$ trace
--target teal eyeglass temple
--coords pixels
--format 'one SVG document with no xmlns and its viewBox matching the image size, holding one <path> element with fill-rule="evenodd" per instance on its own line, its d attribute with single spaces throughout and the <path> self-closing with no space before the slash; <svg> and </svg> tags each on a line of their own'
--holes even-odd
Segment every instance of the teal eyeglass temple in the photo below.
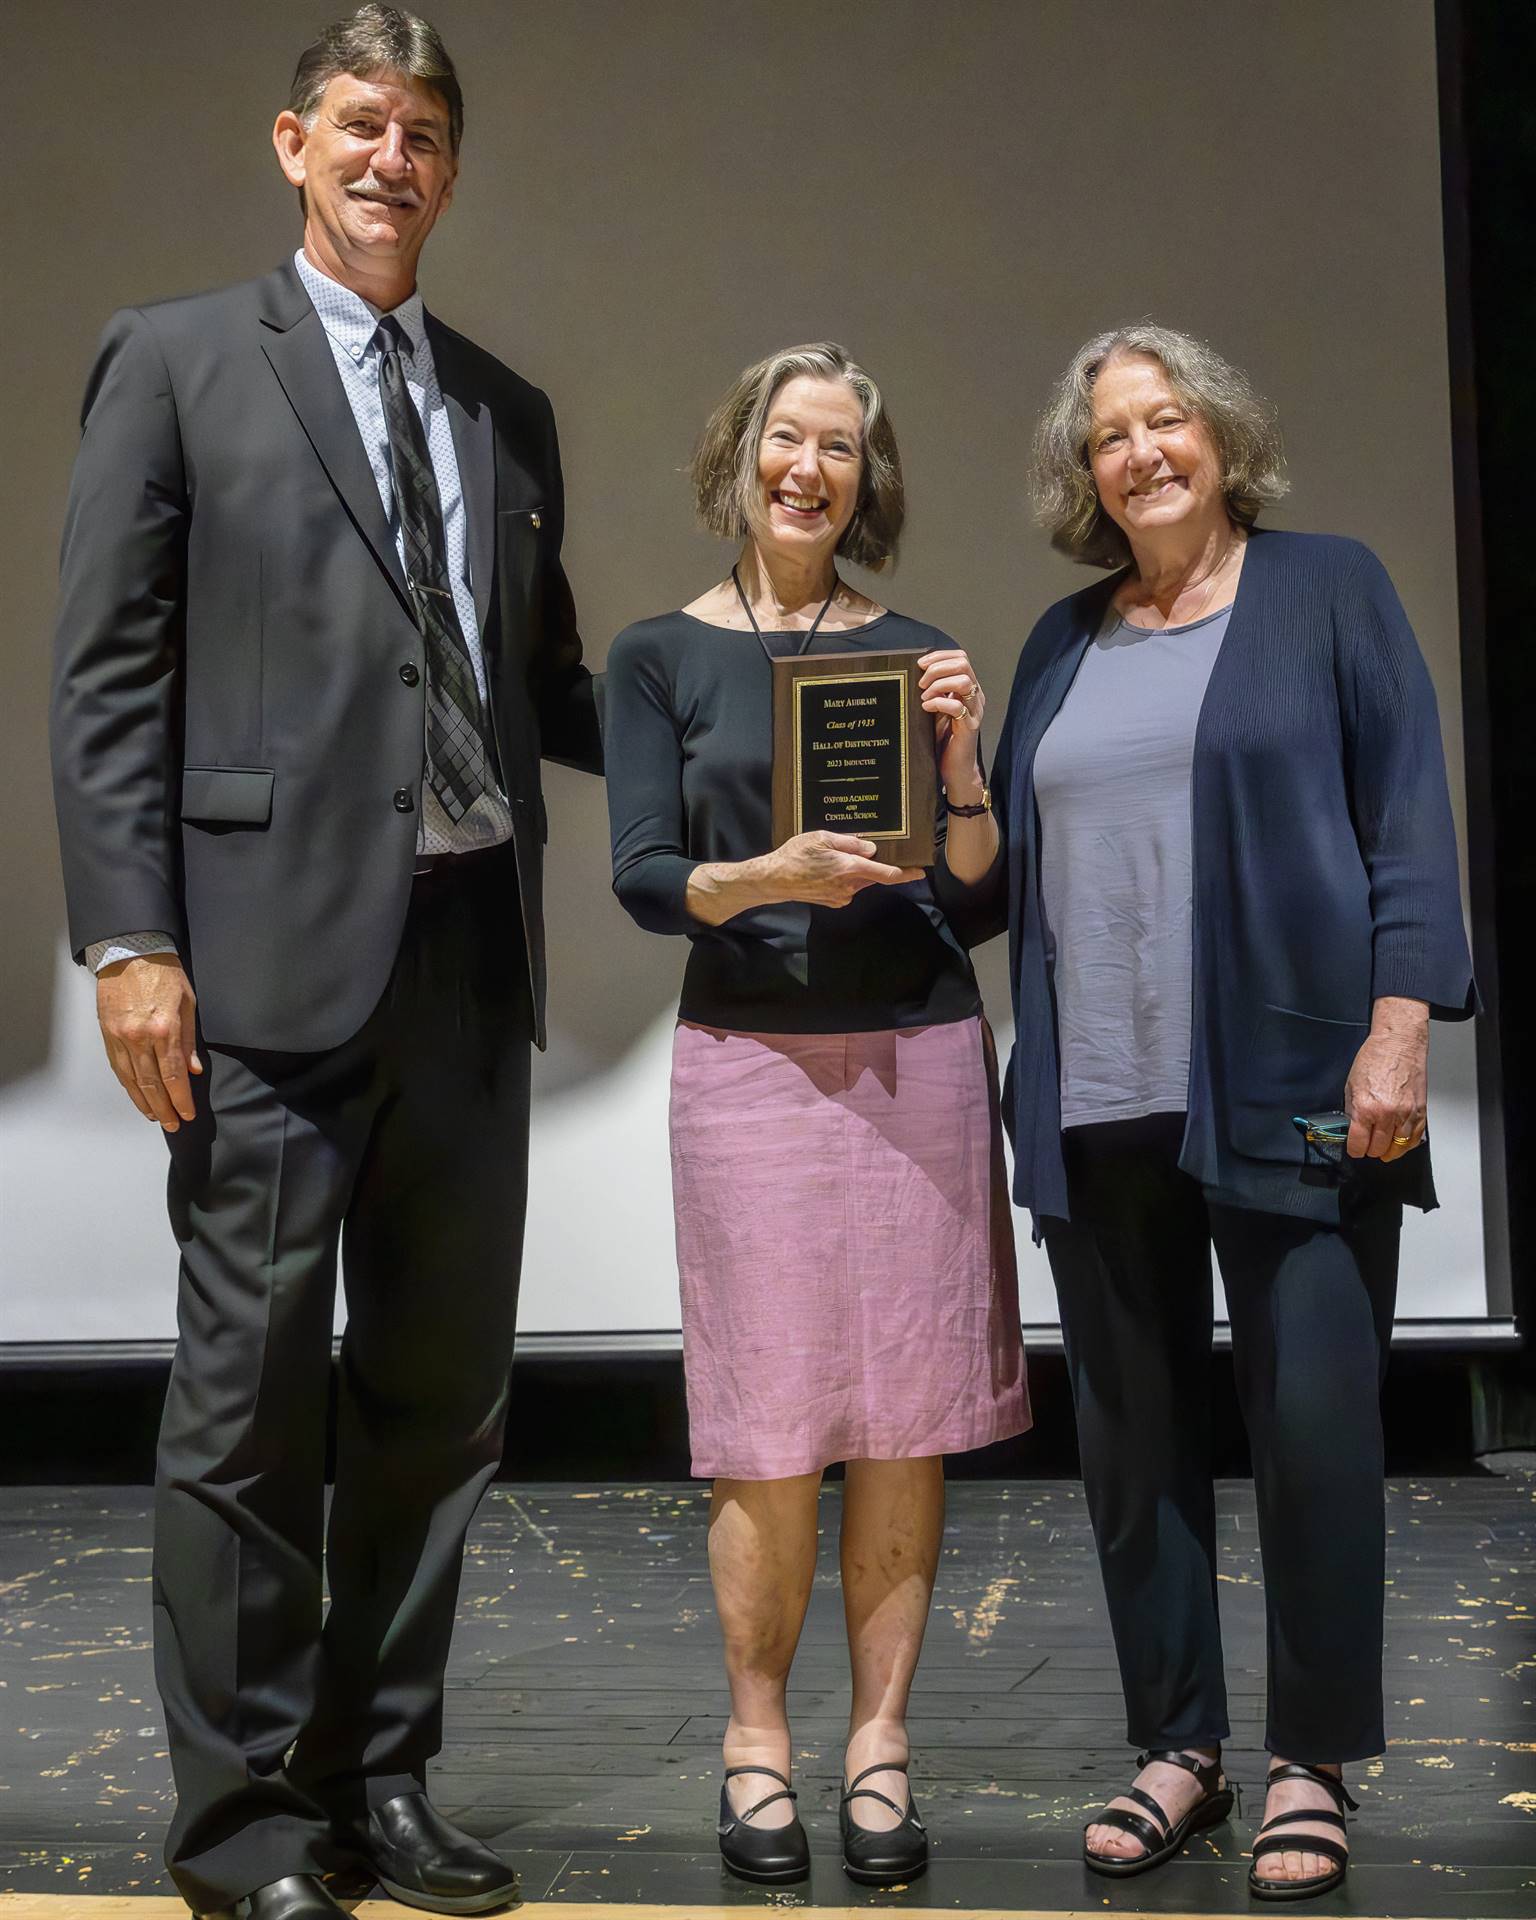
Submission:
<svg viewBox="0 0 1536 1920">
<path fill-rule="evenodd" d="M 1329 1145 L 1340 1145 L 1346 1140 L 1350 1123 L 1348 1115 L 1340 1112 L 1307 1116 L 1292 1116 L 1292 1123 L 1310 1144 Z"/>
</svg>

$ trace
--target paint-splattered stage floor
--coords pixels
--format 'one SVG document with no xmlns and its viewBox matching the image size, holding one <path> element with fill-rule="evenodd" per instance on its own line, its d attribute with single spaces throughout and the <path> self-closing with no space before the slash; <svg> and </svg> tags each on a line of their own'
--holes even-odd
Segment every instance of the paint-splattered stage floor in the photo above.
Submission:
<svg viewBox="0 0 1536 1920">
<path fill-rule="evenodd" d="M 1262 1776 L 1263 1601 L 1251 1486 L 1221 1486 L 1222 1597 L 1235 1730 L 1226 1759 L 1241 1796 L 1234 1820 L 1159 1872 L 1119 1884 L 1088 1876 L 1077 1857 L 1083 1817 L 1130 1776 L 1115 1671 L 1081 1488 L 1074 1483 L 964 1482 L 951 1487 L 950 1524 L 912 1721 L 915 1785 L 933 1837 L 932 1870 L 903 1893 L 863 1893 L 839 1872 L 835 1804 L 847 1691 L 835 1551 L 840 1488 L 826 1489 L 822 1564 L 792 1689 L 800 1802 L 817 1860 L 810 1884 L 787 1894 L 738 1887 L 721 1874 L 713 1834 L 725 1703 L 705 1561 L 706 1502 L 698 1486 L 495 1488 L 472 1537 L 450 1679 L 446 1746 L 432 1781 L 439 1803 L 518 1862 L 529 1903 L 680 1908 L 897 1905 L 919 1910 L 1237 1914 L 1250 1908 L 1243 1886 Z M 1392 1744 L 1384 1760 L 1350 1770 L 1361 1805 L 1347 1894 L 1298 1912 L 1468 1917 L 1536 1915 L 1536 1634 L 1531 1575 L 1536 1553 L 1536 1481 L 1517 1475 L 1398 1483 L 1390 1488 L 1387 1684 Z M 149 1648 L 149 1517 L 144 1490 L 0 1490 L 0 1890 L 69 1897 L 35 1911 L 91 1915 L 100 1896 L 168 1894 L 158 1856 L 172 1791 Z"/>
</svg>

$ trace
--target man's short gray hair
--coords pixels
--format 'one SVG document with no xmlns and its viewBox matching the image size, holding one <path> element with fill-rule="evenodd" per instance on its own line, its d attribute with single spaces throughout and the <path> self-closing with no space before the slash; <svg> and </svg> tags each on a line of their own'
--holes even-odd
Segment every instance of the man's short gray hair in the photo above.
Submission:
<svg viewBox="0 0 1536 1920">
<path fill-rule="evenodd" d="M 397 72 L 429 86 L 441 96 L 449 114 L 451 151 L 458 153 L 463 131 L 463 98 L 455 67 L 436 28 L 419 16 L 370 0 L 353 14 L 326 27 L 298 59 L 287 106 L 307 128 L 311 126 L 325 89 L 334 78 L 350 73 L 361 79 L 374 79 L 386 72 Z"/>
<path fill-rule="evenodd" d="M 896 555 L 905 512 L 902 468 L 894 430 L 875 382 L 839 344 L 822 341 L 782 350 L 744 369 L 709 418 L 690 465 L 700 524 L 721 537 L 737 542 L 761 530 L 762 512 L 758 461 L 764 430 L 775 395 L 791 379 L 802 376 L 845 383 L 857 398 L 863 417 L 861 474 L 857 507 L 837 549 L 852 562 L 878 571 Z"/>
<path fill-rule="evenodd" d="M 1058 382 L 1037 427 L 1034 446 L 1033 494 L 1037 518 L 1049 530 L 1052 546 L 1076 561 L 1106 568 L 1119 568 L 1132 558 L 1126 536 L 1103 509 L 1091 470 L 1088 445 L 1094 381 L 1112 359 L 1143 355 L 1159 361 L 1180 399 L 1204 424 L 1215 442 L 1229 514 L 1241 525 L 1253 525 L 1263 507 L 1281 498 L 1288 489 L 1281 434 L 1273 407 L 1256 392 L 1245 374 L 1204 342 L 1185 333 L 1146 321 L 1098 334 L 1081 347 Z"/>
</svg>

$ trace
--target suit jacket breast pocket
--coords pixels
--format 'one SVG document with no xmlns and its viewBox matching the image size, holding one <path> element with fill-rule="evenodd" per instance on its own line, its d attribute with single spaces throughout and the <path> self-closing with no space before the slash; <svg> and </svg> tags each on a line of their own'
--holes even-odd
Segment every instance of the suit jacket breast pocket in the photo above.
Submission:
<svg viewBox="0 0 1536 1920">
<path fill-rule="evenodd" d="M 530 594 L 539 569 L 541 544 L 544 537 L 544 512 L 540 506 L 499 509 L 495 520 L 500 574 L 526 600 Z"/>
</svg>

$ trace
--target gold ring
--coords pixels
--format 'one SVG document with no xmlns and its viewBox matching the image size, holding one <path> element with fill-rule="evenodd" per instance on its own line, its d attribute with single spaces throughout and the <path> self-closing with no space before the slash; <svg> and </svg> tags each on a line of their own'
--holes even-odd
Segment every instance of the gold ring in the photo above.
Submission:
<svg viewBox="0 0 1536 1920">
<path fill-rule="evenodd" d="M 1405 1136 L 1393 1136 L 1393 1144 L 1399 1146 L 1404 1146 L 1410 1144 L 1412 1139 L 1412 1134 Z"/>
</svg>

